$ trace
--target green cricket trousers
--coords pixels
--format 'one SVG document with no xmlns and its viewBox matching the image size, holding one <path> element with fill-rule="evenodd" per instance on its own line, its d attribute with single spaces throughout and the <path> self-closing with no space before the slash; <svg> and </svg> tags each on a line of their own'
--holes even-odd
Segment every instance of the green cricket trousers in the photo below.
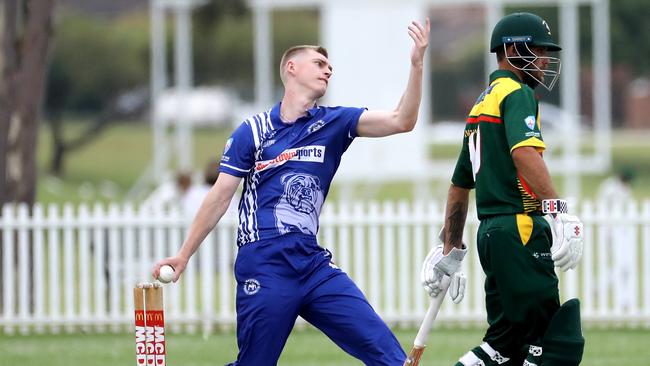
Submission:
<svg viewBox="0 0 650 366">
<path fill-rule="evenodd" d="M 520 365 L 527 356 L 529 345 L 539 345 L 550 320 L 559 308 L 558 278 L 555 273 L 550 251 L 552 240 L 551 230 L 545 219 L 538 213 L 530 214 L 502 215 L 482 219 L 478 231 L 477 244 L 480 262 L 486 276 L 485 285 L 487 318 L 489 327 L 483 340 L 502 355 L 509 358 L 513 365 Z"/>
</svg>

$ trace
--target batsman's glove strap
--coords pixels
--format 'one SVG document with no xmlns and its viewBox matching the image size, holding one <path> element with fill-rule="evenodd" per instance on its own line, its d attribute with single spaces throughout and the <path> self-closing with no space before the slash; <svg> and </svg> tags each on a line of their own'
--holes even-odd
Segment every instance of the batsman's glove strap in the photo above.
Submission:
<svg viewBox="0 0 650 366">
<path fill-rule="evenodd" d="M 566 200 L 558 199 L 547 199 L 542 201 L 542 212 L 545 214 L 550 214 L 555 215 L 561 213 L 568 213 L 568 205 Z"/>
<path fill-rule="evenodd" d="M 443 255 L 442 259 L 439 260 L 435 266 L 445 274 L 451 276 L 460 269 L 460 264 L 464 258 L 467 252 L 467 248 L 463 243 L 463 248 L 461 249 L 454 247 L 451 250 L 447 255 Z M 442 249 L 439 253 L 442 254 Z"/>
</svg>

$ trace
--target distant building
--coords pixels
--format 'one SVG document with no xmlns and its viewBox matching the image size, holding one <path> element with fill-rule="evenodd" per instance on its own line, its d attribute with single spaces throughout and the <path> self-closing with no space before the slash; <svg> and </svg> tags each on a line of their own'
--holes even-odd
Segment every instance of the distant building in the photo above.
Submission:
<svg viewBox="0 0 650 366">
<path fill-rule="evenodd" d="M 646 78 L 638 78 L 631 82 L 628 88 L 625 108 L 626 122 L 626 127 L 637 128 L 650 128 L 650 121 L 647 116 L 650 115 L 650 80 Z"/>
</svg>

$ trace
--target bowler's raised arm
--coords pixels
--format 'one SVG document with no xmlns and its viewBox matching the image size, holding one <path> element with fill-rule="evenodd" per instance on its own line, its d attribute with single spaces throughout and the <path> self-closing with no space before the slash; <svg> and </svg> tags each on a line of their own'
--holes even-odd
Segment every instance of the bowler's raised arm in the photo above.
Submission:
<svg viewBox="0 0 650 366">
<path fill-rule="evenodd" d="M 364 137 L 381 137 L 411 131 L 414 127 L 417 120 L 422 94 L 422 84 L 424 61 L 424 56 L 428 46 L 430 26 L 429 18 L 426 18 L 424 26 L 414 20 L 408 27 L 408 34 L 412 38 L 414 43 L 411 52 L 411 65 L 409 77 L 406 89 L 395 109 L 391 111 L 365 111 L 360 117 L 357 127 L 357 135 Z M 392 65 L 387 65 L 388 69 Z"/>
</svg>

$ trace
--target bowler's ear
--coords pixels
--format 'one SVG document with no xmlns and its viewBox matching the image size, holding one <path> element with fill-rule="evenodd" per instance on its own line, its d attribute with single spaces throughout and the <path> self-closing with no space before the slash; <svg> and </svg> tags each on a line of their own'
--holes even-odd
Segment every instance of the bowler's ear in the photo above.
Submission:
<svg viewBox="0 0 650 366">
<path fill-rule="evenodd" d="M 296 68 L 295 60 L 291 59 L 287 61 L 286 68 L 286 72 L 292 74 L 292 75 L 295 74 Z"/>
</svg>

